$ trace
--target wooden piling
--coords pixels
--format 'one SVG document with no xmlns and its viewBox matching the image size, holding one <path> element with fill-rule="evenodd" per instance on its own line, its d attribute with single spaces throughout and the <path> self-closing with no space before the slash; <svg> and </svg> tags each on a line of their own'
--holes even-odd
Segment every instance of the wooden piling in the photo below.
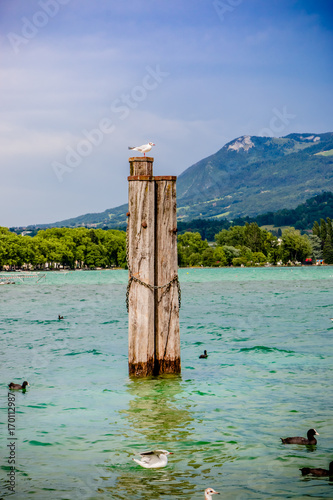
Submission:
<svg viewBox="0 0 333 500">
<path fill-rule="evenodd" d="M 156 254 L 155 271 L 155 284 L 165 284 L 178 274 L 177 249 L 177 223 L 176 200 L 176 182 L 174 177 L 160 177 L 155 177 L 156 195 L 156 206 L 155 210 L 156 216 L 156 231 L 155 250 Z M 159 373 L 180 373 L 180 345 L 178 289 L 175 282 L 172 286 L 156 290 L 155 303 L 155 370 Z"/>
<path fill-rule="evenodd" d="M 180 373 L 181 368 L 180 355 L 179 311 L 177 249 L 176 192 L 176 176 L 153 176 L 153 157 L 137 157 L 129 159 L 130 164 L 128 229 L 127 228 L 128 248 L 129 286 L 128 291 L 129 325 L 129 374 L 136 377 L 141 377 L 166 373 Z"/>
</svg>

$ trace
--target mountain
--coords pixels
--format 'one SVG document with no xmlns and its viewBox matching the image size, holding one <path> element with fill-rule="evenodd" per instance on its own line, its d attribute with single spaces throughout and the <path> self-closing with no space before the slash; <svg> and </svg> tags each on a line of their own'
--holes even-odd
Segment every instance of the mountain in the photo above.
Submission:
<svg viewBox="0 0 333 500">
<path fill-rule="evenodd" d="M 230 219 L 247 216 L 253 217 L 261 213 L 287 208 L 293 208 L 312 196 L 328 191 L 333 191 L 333 132 L 323 134 L 293 134 L 280 138 L 243 136 L 228 143 L 215 154 L 200 161 L 186 170 L 177 179 L 177 211 L 179 220 L 190 220 L 199 216 L 204 218 L 215 217 L 226 217 Z"/>
<path fill-rule="evenodd" d="M 39 228 L 54 227 L 67 227 L 86 226 L 84 227 L 96 226 L 101 227 L 109 225 L 113 227 L 120 226 L 126 226 L 126 221 L 127 217 L 126 214 L 128 211 L 128 205 L 124 204 L 113 209 L 108 209 L 103 212 L 99 213 L 88 213 L 77 217 L 71 218 L 53 223 L 49 224 L 38 225 Z"/>
<path fill-rule="evenodd" d="M 224 145 L 219 151 L 188 168 L 177 179 L 177 207 L 178 220 L 187 221 L 197 218 L 225 217 L 231 220 L 241 217 L 252 217 L 269 212 L 294 208 L 311 197 L 324 192 L 333 191 L 333 133 L 315 134 L 306 133 L 302 134 L 291 134 L 281 138 L 248 136 L 242 136 Z M 39 227 L 75 226 L 82 225 L 112 226 L 125 225 L 126 221 L 127 204 L 95 214 L 88 214 Z"/>
</svg>

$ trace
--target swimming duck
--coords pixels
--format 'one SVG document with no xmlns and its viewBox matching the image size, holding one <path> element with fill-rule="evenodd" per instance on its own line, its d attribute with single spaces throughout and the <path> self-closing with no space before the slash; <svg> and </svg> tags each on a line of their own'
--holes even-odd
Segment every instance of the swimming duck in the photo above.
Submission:
<svg viewBox="0 0 333 500">
<path fill-rule="evenodd" d="M 25 381 L 21 384 L 23 385 L 17 384 L 15 384 L 11 382 L 8 386 L 10 390 L 25 390 L 28 385 L 29 387 L 29 383 L 26 381 Z"/>
<path fill-rule="evenodd" d="M 320 434 L 314 429 L 309 429 L 307 433 L 307 438 L 301 437 L 294 437 L 280 438 L 283 444 L 291 444 L 310 445 L 316 445 L 317 441 L 314 436 Z"/>
<path fill-rule="evenodd" d="M 58 315 L 58 320 L 60 320 L 64 319 L 64 317 L 60 315 Z"/>
<path fill-rule="evenodd" d="M 199 357 L 199 359 L 204 359 L 208 357 L 207 350 L 204 350 L 204 354 L 201 354 Z"/>
<path fill-rule="evenodd" d="M 207 488 L 205 491 L 205 500 L 212 500 L 212 495 L 214 494 L 218 494 L 220 493 L 216 491 L 212 488 Z"/>
<path fill-rule="evenodd" d="M 133 460 L 143 467 L 146 468 L 160 468 L 166 466 L 168 461 L 167 455 L 174 453 L 164 450 L 154 450 L 151 451 L 139 453 L 142 458 L 140 460 L 133 458 Z"/>
<path fill-rule="evenodd" d="M 306 467 L 299 469 L 302 473 L 302 475 L 306 475 L 310 474 L 314 476 L 321 477 L 328 476 L 332 477 L 333 475 L 333 461 L 331 461 L 329 465 L 329 470 L 324 469 L 320 468 L 308 468 Z"/>
</svg>

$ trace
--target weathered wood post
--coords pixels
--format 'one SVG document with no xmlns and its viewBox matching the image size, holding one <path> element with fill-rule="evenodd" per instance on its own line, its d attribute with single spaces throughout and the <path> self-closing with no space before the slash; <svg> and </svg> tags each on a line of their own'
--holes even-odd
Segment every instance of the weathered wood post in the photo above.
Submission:
<svg viewBox="0 0 333 500">
<path fill-rule="evenodd" d="M 181 368 L 180 357 L 179 310 L 180 302 L 180 292 L 178 278 L 177 253 L 176 188 L 176 176 L 153 176 L 153 157 L 135 157 L 130 159 L 128 228 L 127 229 L 127 254 L 129 273 L 129 281 L 127 293 L 127 300 L 129 316 L 129 374 L 138 377 L 168 373 L 180 373 Z"/>
</svg>

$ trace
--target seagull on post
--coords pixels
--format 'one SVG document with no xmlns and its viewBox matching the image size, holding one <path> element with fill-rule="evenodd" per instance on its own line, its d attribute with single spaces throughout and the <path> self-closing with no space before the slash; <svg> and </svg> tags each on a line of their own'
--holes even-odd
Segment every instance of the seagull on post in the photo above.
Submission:
<svg viewBox="0 0 333 500">
<path fill-rule="evenodd" d="M 150 151 L 153 148 L 151 147 L 156 145 L 155 144 L 151 142 L 147 143 L 149 144 L 145 144 L 141 146 L 135 147 L 128 147 L 129 150 L 135 150 L 144 153 L 144 155 L 145 157 L 145 153 Z"/>
</svg>

